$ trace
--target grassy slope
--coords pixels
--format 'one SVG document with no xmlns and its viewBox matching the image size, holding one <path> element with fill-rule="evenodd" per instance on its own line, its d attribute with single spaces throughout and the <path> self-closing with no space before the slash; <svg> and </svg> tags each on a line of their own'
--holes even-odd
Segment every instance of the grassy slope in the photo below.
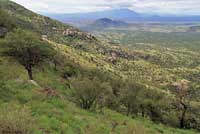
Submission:
<svg viewBox="0 0 200 134">
<path fill-rule="evenodd" d="M 45 65 L 34 70 L 34 75 L 38 85 L 35 85 L 28 80 L 26 72 L 23 67 L 18 64 L 14 60 L 7 57 L 0 57 L 0 75 L 1 79 L 0 102 L 1 105 L 11 106 L 14 104 L 22 108 L 27 106 L 32 117 L 37 121 L 36 126 L 37 130 L 43 128 L 53 134 L 57 133 L 59 134 L 63 131 L 70 134 L 85 133 L 98 134 L 120 133 L 123 134 L 125 133 L 130 134 L 134 133 L 139 134 L 145 133 L 150 134 L 162 133 L 169 134 L 192 134 L 196 132 L 176 129 L 155 124 L 147 120 L 139 119 L 133 119 L 129 118 L 110 110 L 106 109 L 104 114 L 100 114 L 97 112 L 90 112 L 82 110 L 69 101 L 69 97 L 68 81 L 62 79 L 59 72 L 55 72 L 51 66 Z M 118 64 L 114 65 L 108 62 L 105 55 L 90 53 L 70 47 L 70 44 L 81 40 L 75 40 L 74 42 L 70 42 L 61 35 L 61 32 L 52 31 L 52 27 L 56 26 L 58 29 L 63 30 L 71 26 L 61 24 L 57 21 L 53 21 L 48 18 L 40 16 L 28 11 L 22 7 L 17 7 L 17 10 L 12 10 L 16 8 L 16 5 L 5 0 L 0 0 L 2 7 L 8 11 L 12 15 L 16 17 L 17 23 L 19 26 L 33 30 L 42 34 L 48 34 L 51 40 L 64 43 L 64 45 L 59 45 L 61 52 L 66 55 L 67 59 L 71 59 L 73 62 L 89 68 L 93 68 L 97 67 L 101 69 L 123 77 L 127 77 L 129 72 L 130 71 L 124 70 L 123 64 L 127 61 L 123 59 L 119 59 Z M 158 70 L 161 70 L 160 66 L 155 65 L 144 60 L 139 60 L 134 62 L 130 61 L 129 63 L 130 67 L 134 66 L 130 73 L 144 77 L 148 75 L 152 76 L 156 75 L 159 79 L 168 79 L 170 75 L 165 78 L 159 76 Z M 54 88 L 61 98 L 59 97 L 46 96 L 43 89 L 48 87 Z M 142 74 L 146 68 L 154 69 L 154 74 L 150 71 Z M 53 45 L 57 44 L 48 40 Z M 169 74 L 168 70 L 163 73 Z M 59 36 L 59 40 L 54 38 Z M 149 77 L 144 80 L 148 81 Z M 38 134 L 43 132 L 35 132 Z"/>
<path fill-rule="evenodd" d="M 27 78 L 27 75 L 23 67 L 19 65 L 10 59 L 4 58 L 1 57 L 0 61 L 0 74 L 5 84 L 7 91 L 2 91 L 10 94 L 3 94 L 1 90 L 0 100 L 1 104 L 9 103 L 5 105 L 9 106 L 14 103 L 22 107 L 24 106 L 29 108 L 32 116 L 38 122 L 36 128 L 43 128 L 53 134 L 60 134 L 62 130 L 64 133 L 73 134 L 81 133 L 82 134 L 111 134 L 109 133 L 118 134 L 116 133 L 123 134 L 142 134 L 146 132 L 148 134 L 162 134 L 160 133 L 169 134 L 196 134 L 192 131 L 186 131 L 163 126 L 164 125 L 157 125 L 147 120 L 141 119 L 132 119 L 128 117 L 122 115 L 110 110 L 106 109 L 104 114 L 100 114 L 97 112 L 91 112 L 83 110 L 77 107 L 66 99 L 68 94 L 67 81 L 63 81 L 59 74 L 60 73 L 55 72 L 52 67 L 45 66 L 45 71 L 39 68 L 34 71 L 36 79 L 38 86 L 33 85 Z M 41 90 L 45 87 L 50 87 L 54 88 L 57 92 L 63 96 L 62 99 L 58 97 L 47 97 Z M 68 53 L 79 53 L 78 50 L 71 49 L 64 46 Z M 81 57 L 80 61 L 84 61 L 85 56 Z M 116 128 L 112 129 L 115 124 L 118 124 Z M 72 59 L 75 55 L 71 55 Z M 37 131 L 37 134 L 42 133 Z"/>
</svg>

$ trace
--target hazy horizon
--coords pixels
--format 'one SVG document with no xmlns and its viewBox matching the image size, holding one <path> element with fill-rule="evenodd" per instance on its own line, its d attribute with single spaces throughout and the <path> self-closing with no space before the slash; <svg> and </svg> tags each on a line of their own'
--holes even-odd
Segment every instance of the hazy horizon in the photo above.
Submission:
<svg viewBox="0 0 200 134">
<path fill-rule="evenodd" d="M 127 9 L 132 10 L 139 13 L 151 14 L 160 15 L 200 15 L 200 0 L 189 0 L 191 1 L 185 0 L 94 0 L 96 1 L 88 0 L 78 0 L 74 1 L 68 0 L 56 0 L 58 1 L 50 0 L 42 0 L 35 2 L 37 1 L 31 0 L 11 0 L 13 1 L 24 6 L 29 9 L 38 13 L 49 13 L 47 14 L 54 13 L 62 14 L 69 13 L 67 14 L 78 13 L 86 13 L 91 12 L 102 11 L 118 9 Z"/>
</svg>

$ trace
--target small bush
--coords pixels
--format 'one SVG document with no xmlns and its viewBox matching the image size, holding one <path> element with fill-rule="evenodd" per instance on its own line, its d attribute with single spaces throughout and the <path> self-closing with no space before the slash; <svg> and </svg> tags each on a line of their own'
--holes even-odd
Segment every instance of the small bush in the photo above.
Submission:
<svg viewBox="0 0 200 134">
<path fill-rule="evenodd" d="M 76 78 L 78 79 L 74 79 L 71 81 L 71 85 L 73 90 L 72 92 L 72 96 L 77 104 L 82 108 L 85 109 L 90 109 L 96 107 L 98 104 L 101 108 L 104 106 L 109 95 L 112 91 L 112 88 L 107 83 L 103 82 L 96 78 L 92 79 L 84 78 Z"/>
<path fill-rule="evenodd" d="M 67 79 L 74 76 L 77 76 L 79 72 L 78 71 L 75 67 L 73 67 L 69 66 L 65 68 L 63 72 L 63 78 Z"/>
</svg>

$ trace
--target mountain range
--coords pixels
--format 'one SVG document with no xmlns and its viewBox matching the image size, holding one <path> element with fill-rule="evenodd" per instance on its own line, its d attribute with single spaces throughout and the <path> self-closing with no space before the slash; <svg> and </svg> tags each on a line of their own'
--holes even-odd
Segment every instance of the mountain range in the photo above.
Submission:
<svg viewBox="0 0 200 134">
<path fill-rule="evenodd" d="M 98 19 L 105 18 L 109 18 L 117 20 L 130 21 L 130 22 L 135 21 L 141 21 L 166 22 L 193 22 L 200 21 L 200 16 L 187 16 L 165 15 L 152 15 L 141 13 L 139 13 L 129 9 L 113 9 L 115 10 L 97 11 L 99 12 L 84 13 L 66 14 L 43 14 L 50 17 L 61 21 L 66 23 L 66 22 L 70 23 L 70 22 L 85 21 L 90 22 L 94 21 Z"/>
</svg>

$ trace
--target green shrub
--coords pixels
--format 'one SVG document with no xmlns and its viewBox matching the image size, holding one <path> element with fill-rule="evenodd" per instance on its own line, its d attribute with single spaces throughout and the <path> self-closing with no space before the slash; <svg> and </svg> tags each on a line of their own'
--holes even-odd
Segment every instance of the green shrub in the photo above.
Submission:
<svg viewBox="0 0 200 134">
<path fill-rule="evenodd" d="M 76 68 L 69 66 L 65 68 L 63 72 L 63 78 L 67 79 L 74 76 L 77 76 L 79 72 L 78 71 Z"/>
<path fill-rule="evenodd" d="M 79 78 L 71 80 L 72 92 L 72 96 L 77 104 L 84 109 L 92 109 L 90 108 L 95 107 L 98 105 L 101 107 L 103 107 L 104 106 L 107 99 L 109 95 L 112 91 L 112 89 L 107 83 L 103 82 L 96 78 L 92 79 L 90 79 L 83 77 L 84 78 Z"/>
</svg>

